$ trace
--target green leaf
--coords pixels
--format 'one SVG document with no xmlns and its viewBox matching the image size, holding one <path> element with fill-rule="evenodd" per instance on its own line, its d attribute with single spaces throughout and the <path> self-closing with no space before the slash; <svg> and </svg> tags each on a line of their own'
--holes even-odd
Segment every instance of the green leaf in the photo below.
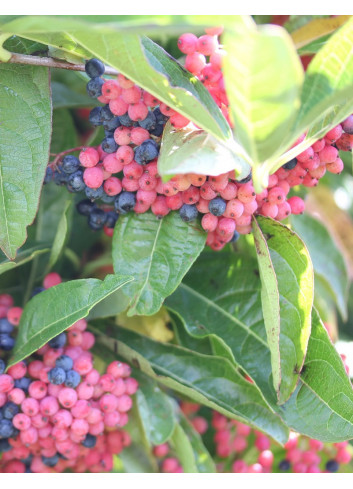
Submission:
<svg viewBox="0 0 353 489">
<path fill-rule="evenodd" d="M 57 231 L 52 246 L 48 265 L 47 270 L 50 270 L 55 264 L 59 258 L 63 250 L 68 238 L 70 223 L 72 216 L 73 209 L 72 204 L 72 197 L 69 201 L 67 199 L 62 215 L 58 224 Z"/>
<path fill-rule="evenodd" d="M 158 159 L 158 171 L 161 176 L 190 173 L 194 173 L 208 175 L 218 175 L 232 170 L 236 170 L 239 181 L 249 175 L 251 168 L 241 155 L 245 152 L 240 148 L 236 148 L 233 152 L 230 148 L 218 143 L 216 139 L 204 131 L 200 130 L 196 130 L 188 127 L 183 129 L 174 130 L 169 121 L 165 127 L 162 141 L 161 150 Z"/>
<path fill-rule="evenodd" d="M 124 447 L 124 449 L 119 455 L 119 457 L 123 463 L 124 471 L 128 473 L 141 473 L 145 474 L 154 472 L 154 468 L 152 467 L 151 463 L 146 454 L 144 448 L 136 443 L 132 443 L 129 447 Z"/>
<path fill-rule="evenodd" d="M 177 457 L 180 462 L 185 473 L 198 473 L 198 471 L 192 446 L 188 437 L 181 426 L 178 423 L 175 427 L 171 441 L 171 443 L 176 453 Z"/>
<path fill-rule="evenodd" d="M 167 395 L 162 391 L 154 380 L 139 372 L 135 372 L 134 377 L 139 383 L 139 388 L 136 394 L 136 401 L 141 421 L 148 441 L 153 445 L 159 445 L 168 441 L 174 430 L 176 421 L 172 405 Z"/>
<path fill-rule="evenodd" d="M 311 311 L 313 303 L 314 281 L 313 269 L 309 253 L 301 239 L 287 227 L 274 220 L 259 216 L 253 223 L 253 229 L 262 286 L 261 291 L 261 299 L 268 344 L 271 351 L 271 359 L 274 388 L 277 392 L 279 403 L 285 402 L 293 392 L 298 382 L 298 372 L 302 369 L 309 339 L 311 327 Z"/>
<path fill-rule="evenodd" d="M 200 403 L 218 411 L 233 419 L 237 419 L 267 433 L 282 444 L 286 442 L 288 435 L 288 430 L 276 414 L 270 410 L 256 386 L 245 380 L 228 360 L 218 357 L 201 354 L 178 346 L 157 342 L 135 332 L 117 327 L 115 336 L 109 328 L 109 336 L 99 336 L 99 330 L 94 331 L 102 342 L 145 373 L 167 387 L 189 398 L 195 402 Z M 119 340 L 114 342 L 114 336 Z"/>
<path fill-rule="evenodd" d="M 131 277 L 116 275 L 107 275 L 104 281 L 96 279 L 85 279 L 66 282 L 46 290 L 35 296 L 25 306 L 21 319 L 15 347 L 9 366 L 21 361 L 80 319 L 86 317 L 93 306 L 131 280 Z"/>
<path fill-rule="evenodd" d="M 207 450 L 202 440 L 202 437 L 200 436 L 182 413 L 180 413 L 180 418 L 179 426 L 187 437 L 191 446 L 193 453 L 194 463 L 199 473 L 215 473 L 216 471 L 215 463 Z"/>
<path fill-rule="evenodd" d="M 323 223 L 306 213 L 301 216 L 291 216 L 291 223 L 295 231 L 301 236 L 309 250 L 313 264 L 315 273 L 325 282 L 337 304 L 343 319 L 347 319 L 347 306 L 349 283 L 347 268 L 343 257 L 333 238 Z"/>
<path fill-rule="evenodd" d="M 206 236 L 199 223 L 186 223 L 181 220 L 178 213 L 171 213 L 162 219 L 158 219 L 151 212 L 138 215 L 130 214 L 120 217 L 115 227 L 113 239 L 113 261 L 115 273 L 130 274 L 134 276 L 134 282 L 127 285 L 123 290 L 124 294 L 130 298 L 128 314 L 152 315 L 159 310 L 165 298 L 173 292 L 204 247 Z"/>
<path fill-rule="evenodd" d="M 299 107 L 301 86 L 303 81 L 303 69 L 289 34 L 281 27 L 273 25 L 250 25 L 225 31 L 222 39 L 227 55 L 224 62 L 224 73 L 231 110 L 234 120 L 237 139 L 241 142 L 253 162 L 254 170 L 253 175 L 256 183 L 257 169 L 262 162 L 278 154 L 280 146 L 288 136 L 288 129 L 293 123 L 297 115 Z"/>
<path fill-rule="evenodd" d="M 1 64 L 0 69 L 0 200 L 0 246 L 6 255 L 11 259 L 15 258 L 17 250 L 26 240 L 26 228 L 33 220 L 37 211 L 40 193 L 48 159 L 49 145 L 51 133 L 51 106 L 48 73 L 46 68 L 39 67 Z"/>
<path fill-rule="evenodd" d="M 233 254 L 222 253 L 218 254 L 204 253 L 193 267 L 175 293 L 167 299 L 166 306 L 182 316 L 190 333 L 198 337 L 216 336 L 220 339 L 241 367 L 255 382 L 271 407 L 278 412 L 285 423 L 294 430 L 324 441 L 339 441 L 353 437 L 351 399 L 353 395 L 352 386 L 347 387 L 346 376 L 343 365 L 326 333 L 321 332 L 317 339 L 318 331 L 324 330 L 314 309 L 312 315 L 312 331 L 302 372 L 306 374 L 307 362 L 316 363 L 313 359 L 315 355 L 321 355 L 316 373 L 307 377 L 305 384 L 300 381 L 295 391 L 285 404 L 278 406 L 272 380 L 270 351 L 266 341 L 266 334 L 261 307 L 261 286 L 256 265 L 247 257 L 244 262 Z M 334 420 L 341 419 L 341 424 L 335 422 L 335 432 L 331 429 L 329 419 L 331 415 Z M 326 396 L 319 384 L 325 379 L 324 385 L 331 385 Z M 345 385 L 345 396 L 341 396 L 341 390 Z M 310 411 L 310 422 L 305 422 Z"/>
<path fill-rule="evenodd" d="M 36 244 L 27 242 L 21 249 L 18 253 L 15 260 L 9 260 L 4 256 L 0 252 L 0 275 L 5 272 L 12 269 L 27 263 L 37 256 L 51 251 L 47 243 L 38 243 Z"/>
<path fill-rule="evenodd" d="M 336 442 L 343 441 L 353 438 L 353 392 L 350 380 L 346 373 L 342 360 L 333 345 L 315 309 L 312 310 L 312 330 L 303 371 L 300 376 L 301 380 L 292 396 L 280 409 L 280 413 L 288 424 L 296 427 L 296 430 L 313 438 L 329 442 Z"/>
<path fill-rule="evenodd" d="M 141 37 L 135 34 L 126 34 L 118 24 L 96 24 L 93 29 L 91 25 L 76 19 L 60 19 L 50 18 L 50 22 L 44 17 L 23 17 L 7 24 L 2 27 L 7 32 L 15 33 L 87 58 L 94 56 L 111 66 L 168 105 L 222 141 L 227 141 L 231 139 L 231 131 L 229 125 L 208 91 L 198 79 L 187 71 L 173 58 L 159 46 L 145 36 Z"/>
<path fill-rule="evenodd" d="M 129 304 L 129 296 L 125 295 L 122 288 L 113 293 L 109 296 L 97 304 L 90 312 L 88 318 L 90 320 L 101 318 L 114 317 L 126 310 Z"/>
<path fill-rule="evenodd" d="M 97 101 L 94 99 L 76 92 L 64 84 L 59 82 L 53 81 L 51 84 L 52 92 L 53 109 L 64 108 L 87 107 L 92 107 L 97 105 Z"/>
</svg>

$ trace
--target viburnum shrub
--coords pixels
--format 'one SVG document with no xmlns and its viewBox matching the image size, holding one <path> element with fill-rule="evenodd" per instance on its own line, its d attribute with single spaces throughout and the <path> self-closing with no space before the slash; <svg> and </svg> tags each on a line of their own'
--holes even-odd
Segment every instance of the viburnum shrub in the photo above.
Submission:
<svg viewBox="0 0 353 489">
<path fill-rule="evenodd" d="M 0 305 L 0 472 L 146 472 L 291 473 L 352 472 L 353 392 L 349 374 L 353 303 L 349 292 L 352 263 L 353 218 L 351 169 L 353 142 L 353 20 L 348 16 L 157 16 L 83 20 L 78 17 L 2 17 L 0 27 Z"/>
</svg>

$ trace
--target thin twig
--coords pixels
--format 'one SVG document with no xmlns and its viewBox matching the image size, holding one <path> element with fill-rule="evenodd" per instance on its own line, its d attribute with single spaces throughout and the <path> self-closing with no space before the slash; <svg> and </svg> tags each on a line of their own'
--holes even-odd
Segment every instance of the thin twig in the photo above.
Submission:
<svg viewBox="0 0 353 489">
<path fill-rule="evenodd" d="M 11 57 L 7 63 L 21 64 L 37 66 L 42 66 L 50 68 L 57 68 L 85 72 L 85 64 L 75 64 L 64 61 L 60 61 L 53 58 L 27 55 L 22 54 L 12 53 Z M 113 68 L 109 67 L 105 67 L 105 72 L 104 74 L 108 75 L 117 76 L 119 72 Z"/>
<path fill-rule="evenodd" d="M 61 160 L 62 156 L 64 156 L 73 152 L 82 150 L 83 149 L 87 147 L 87 145 L 83 145 L 81 146 L 80 146 L 66 150 L 56 154 L 56 155 L 55 159 L 51 162 L 50 162 L 48 166 L 55 169 L 58 162 Z M 51 153 L 51 155 L 55 155 L 53 154 Z"/>
</svg>

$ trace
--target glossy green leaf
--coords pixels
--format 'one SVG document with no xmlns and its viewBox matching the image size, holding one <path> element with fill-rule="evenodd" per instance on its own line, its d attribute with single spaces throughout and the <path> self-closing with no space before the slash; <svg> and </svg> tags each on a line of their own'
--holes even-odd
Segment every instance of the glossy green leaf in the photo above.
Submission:
<svg viewBox="0 0 353 489">
<path fill-rule="evenodd" d="M 215 473 L 216 469 L 215 464 L 204 444 L 201 436 L 196 431 L 187 419 L 180 413 L 180 417 L 179 426 L 187 437 L 191 446 L 193 454 L 194 462 L 198 473 Z"/>
<path fill-rule="evenodd" d="M 291 216 L 291 223 L 294 229 L 303 240 L 308 248 L 313 263 L 315 274 L 319 276 L 325 283 L 331 292 L 332 296 L 335 300 L 343 318 L 347 319 L 347 306 L 349 283 L 347 268 L 343 257 L 332 236 L 329 232 L 324 223 L 306 213 L 301 216 Z"/>
<path fill-rule="evenodd" d="M 347 375 L 341 358 L 332 343 L 315 309 L 313 309 L 312 333 L 309 342 L 304 368 L 301 374 L 299 383 L 293 395 L 279 410 L 280 413 L 286 422 L 300 432 L 314 438 L 329 442 L 344 441 L 353 438 L 353 394 L 352 385 Z"/>
<path fill-rule="evenodd" d="M 289 35 L 283 28 L 273 25 L 249 25 L 245 27 L 226 30 L 222 38 L 227 55 L 224 62 L 224 74 L 231 111 L 234 119 L 236 136 L 243 146 L 254 163 L 253 176 L 256 181 L 257 175 L 257 167 L 264 161 L 278 153 L 283 140 L 288 138 L 288 128 L 293 124 L 299 109 L 301 87 L 304 78 L 302 65 Z"/>
<path fill-rule="evenodd" d="M 21 319 L 15 347 L 9 366 L 21 361 L 80 319 L 86 317 L 93 306 L 131 280 L 132 277 L 117 275 L 107 275 L 104 281 L 96 279 L 84 279 L 65 282 L 48 289 L 33 297 L 25 306 Z"/>
<path fill-rule="evenodd" d="M 37 256 L 51 251 L 47 243 L 39 243 L 35 244 L 27 242 L 21 249 L 17 254 L 16 259 L 12 261 L 8 259 L 0 252 L 0 275 L 5 272 L 12 269 L 27 263 Z"/>
<path fill-rule="evenodd" d="M 231 139 L 231 130 L 225 118 L 207 90 L 192 74 L 187 71 L 173 58 L 159 46 L 146 37 L 124 32 L 115 24 L 98 24 L 93 27 L 78 19 L 50 19 L 50 23 L 45 17 L 23 17 L 13 21 L 2 27 L 6 32 L 15 33 L 50 45 L 86 58 L 94 56 L 117 70 L 192 121 L 221 140 L 226 141 Z"/>
<path fill-rule="evenodd" d="M 204 131 L 187 128 L 176 130 L 173 129 L 172 125 L 168 122 L 165 127 L 162 141 L 160 154 L 158 158 L 158 171 L 161 176 L 171 176 L 177 174 L 194 173 L 208 175 L 217 175 L 235 170 L 237 174 L 239 181 L 249 175 L 251 168 L 244 158 L 244 152 L 241 147 L 235 147 L 233 151 L 230 148 L 218 143 L 216 139 Z"/>
<path fill-rule="evenodd" d="M 253 223 L 253 229 L 262 286 L 261 291 L 261 299 L 268 344 L 271 351 L 271 359 L 274 388 L 277 392 L 279 403 L 285 402 L 293 392 L 298 381 L 298 373 L 303 365 L 309 339 L 311 327 L 311 311 L 313 303 L 314 283 L 313 269 L 309 253 L 302 240 L 290 229 L 276 221 L 260 216 Z"/>
<path fill-rule="evenodd" d="M 151 212 L 138 215 L 130 214 L 120 217 L 115 227 L 113 239 L 113 263 L 115 272 L 121 274 L 129 274 L 134 276 L 134 282 L 124 287 L 123 291 L 130 301 L 128 315 L 140 314 L 149 315 L 156 313 L 160 308 L 164 299 L 174 291 L 204 247 L 206 236 L 198 222 L 186 223 L 181 220 L 178 213 L 171 213 L 162 219 L 158 219 Z"/>
<path fill-rule="evenodd" d="M 220 412 L 233 419 L 237 419 L 267 433 L 282 444 L 287 440 L 288 432 L 286 427 L 275 413 L 270 410 L 256 386 L 245 380 L 228 360 L 218 357 L 206 355 L 174 345 L 157 342 L 135 332 L 121 328 L 117 328 L 115 336 L 111 327 L 107 336 L 99 336 L 99 330 L 94 330 L 100 341 L 127 360 L 135 367 L 139 368 L 150 377 L 155 378 L 158 382 L 198 403 L 205 405 Z"/>
<path fill-rule="evenodd" d="M 171 443 L 175 451 L 177 457 L 181 464 L 184 473 L 198 473 L 195 457 L 191 443 L 188 437 L 181 426 L 177 424 L 174 431 L 171 439 Z"/>
<path fill-rule="evenodd" d="M 48 69 L 40 67 L 0 64 L 0 203 L 0 246 L 6 255 L 11 259 L 15 258 L 17 250 L 26 240 L 26 228 L 33 220 L 37 211 L 40 193 L 48 159 L 49 147 L 51 132 L 51 107 Z"/>
<path fill-rule="evenodd" d="M 52 92 L 53 109 L 65 108 L 88 107 L 93 107 L 97 105 L 97 101 L 91 97 L 83 95 L 74 91 L 69 87 L 59 82 L 53 81 L 51 84 Z"/>
<path fill-rule="evenodd" d="M 176 421 L 172 405 L 168 397 L 159 387 L 156 381 L 137 371 L 134 376 L 139 383 L 139 388 L 136 394 L 136 401 L 141 421 L 148 441 L 153 445 L 159 445 L 168 441 L 174 430 Z"/>
<path fill-rule="evenodd" d="M 341 384 L 346 385 L 346 376 L 343 366 L 328 337 L 323 346 L 325 353 L 319 363 L 320 371 L 309 377 L 305 383 L 299 383 L 295 391 L 285 404 L 278 406 L 272 379 L 270 350 L 267 344 L 261 305 L 261 285 L 256 264 L 247 257 L 245 261 L 233 254 L 223 253 L 218 254 L 204 253 L 192 268 L 174 294 L 166 300 L 166 306 L 175 311 L 184 319 L 188 331 L 193 335 L 199 337 L 216 336 L 233 356 L 236 362 L 254 381 L 271 407 L 280 414 L 284 422 L 294 430 L 324 441 L 338 441 L 352 437 L 351 425 L 353 421 L 352 410 L 347 415 L 347 406 L 341 393 Z M 313 358 L 312 348 L 320 349 L 320 340 L 315 340 L 317 316 L 314 315 L 312 321 L 312 335 L 309 341 L 306 358 L 302 371 L 306 373 L 306 362 Z M 320 417 L 322 412 L 328 417 L 342 420 L 341 425 L 336 424 L 336 432 L 333 433 L 325 419 Z M 318 383 L 322 381 L 324 375 L 331 388 L 326 397 L 322 389 L 317 390 Z M 315 424 L 306 424 L 305 419 L 311 409 L 311 418 L 315 420 Z M 336 360 L 343 368 L 335 368 Z M 349 399 L 352 394 L 345 390 Z M 293 398 L 304 402 L 293 402 Z M 334 402 L 335 398 L 341 401 Z"/>
</svg>

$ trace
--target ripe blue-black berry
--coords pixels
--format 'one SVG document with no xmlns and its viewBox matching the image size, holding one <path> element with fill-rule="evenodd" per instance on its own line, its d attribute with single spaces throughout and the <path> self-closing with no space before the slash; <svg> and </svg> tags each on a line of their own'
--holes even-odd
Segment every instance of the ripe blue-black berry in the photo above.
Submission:
<svg viewBox="0 0 353 489">
<path fill-rule="evenodd" d="M 334 460 L 328 460 L 326 464 L 326 470 L 333 473 L 333 472 L 337 472 L 339 468 L 339 463 Z"/>
<path fill-rule="evenodd" d="M 252 171 L 250 171 L 249 175 L 243 179 L 241 180 L 237 180 L 236 179 L 237 183 L 243 184 L 249 182 L 252 178 Z"/>
<path fill-rule="evenodd" d="M 294 169 L 297 164 L 297 160 L 298 159 L 294 158 L 293 159 L 284 164 L 282 167 L 283 168 L 287 170 L 289 170 Z"/>
<path fill-rule="evenodd" d="M 96 98 L 102 95 L 102 87 L 104 83 L 104 81 L 100 78 L 98 77 L 94 77 L 96 78 L 92 78 L 87 84 L 87 87 L 86 87 L 88 95 L 94 98 Z"/>
<path fill-rule="evenodd" d="M 106 221 L 106 213 L 101 209 L 97 208 L 92 211 L 88 217 L 88 223 L 92 230 L 98 230 L 102 229 Z"/>
<path fill-rule="evenodd" d="M 13 325 L 5 318 L 1 318 L 0 321 L 0 334 L 11 334 L 14 329 Z"/>
<path fill-rule="evenodd" d="M 113 113 L 112 113 L 108 104 L 103 107 L 101 107 L 101 110 L 100 115 L 103 122 L 108 121 L 114 118 L 115 117 Z"/>
<path fill-rule="evenodd" d="M 137 163 L 141 165 L 144 165 L 156 158 L 158 156 L 159 150 L 157 143 L 153 140 L 152 139 L 148 139 L 145 141 L 139 146 L 135 149 L 135 156 L 134 158 Z"/>
<path fill-rule="evenodd" d="M 100 198 L 101 201 L 108 204 L 113 204 L 113 203 L 115 200 L 116 196 L 110 196 L 108 195 L 104 192 L 102 196 Z"/>
<path fill-rule="evenodd" d="M 5 350 L 3 351 L 8 351 L 12 350 L 15 344 L 15 340 L 10 336 L 7 334 L 0 334 L 0 349 Z"/>
<path fill-rule="evenodd" d="M 66 387 L 75 388 L 78 386 L 81 380 L 81 377 L 79 373 L 74 370 L 70 370 L 66 372 L 66 376 L 65 385 Z"/>
<path fill-rule="evenodd" d="M 82 445 L 87 448 L 93 448 L 96 444 L 96 438 L 94 435 L 88 434 L 87 434 L 85 438 L 82 442 Z"/>
<path fill-rule="evenodd" d="M 89 121 L 92 125 L 97 126 L 99 126 L 103 124 L 102 116 L 101 115 L 102 107 L 94 107 L 90 112 L 89 117 Z"/>
<path fill-rule="evenodd" d="M 288 471 L 290 468 L 290 462 L 287 460 L 286 459 L 282 460 L 279 464 L 279 470 L 282 471 Z"/>
<path fill-rule="evenodd" d="M 136 198 L 134 193 L 124 191 L 119 194 L 116 198 L 114 204 L 115 210 L 121 214 L 125 214 L 131 211 L 132 211 L 135 206 L 136 202 Z"/>
<path fill-rule="evenodd" d="M 103 63 L 99 60 L 95 58 L 93 58 L 85 62 L 85 71 L 87 75 L 91 78 L 95 78 L 103 75 L 105 71 L 105 67 Z"/>
<path fill-rule="evenodd" d="M 156 116 L 154 114 L 150 109 L 147 116 L 144 120 L 138 122 L 139 126 L 149 131 L 155 129 L 157 122 Z"/>
<path fill-rule="evenodd" d="M 53 367 L 48 373 L 48 378 L 49 382 L 55 385 L 60 385 L 64 383 L 66 379 L 66 373 L 64 369 L 59 367 Z"/>
<path fill-rule="evenodd" d="M 14 403 L 10 401 L 6 403 L 5 404 L 2 408 L 3 417 L 6 419 L 10 420 L 13 419 L 14 416 L 19 413 L 20 409 L 19 406 Z"/>
<path fill-rule="evenodd" d="M 73 362 L 72 358 L 66 355 L 61 355 L 60 357 L 56 359 L 55 364 L 55 366 L 62 369 L 66 371 L 71 370 L 73 366 Z"/>
<path fill-rule="evenodd" d="M 78 170 L 70 175 L 67 182 L 71 189 L 75 192 L 79 192 L 85 189 L 85 184 L 83 178 L 83 172 L 82 170 Z"/>
<path fill-rule="evenodd" d="M 64 173 L 60 165 L 58 165 L 58 166 L 54 173 L 54 181 L 56 185 L 63 185 L 67 184 L 68 180 L 70 176 L 69 174 Z"/>
<path fill-rule="evenodd" d="M 0 453 L 2 452 L 6 452 L 12 449 L 13 448 L 10 444 L 8 440 L 9 439 L 3 438 L 5 439 L 0 439 Z"/>
<path fill-rule="evenodd" d="M 226 203 L 221 197 L 217 197 L 211 200 L 210 200 L 208 208 L 210 213 L 216 216 L 220 216 L 225 212 L 226 208 Z"/>
<path fill-rule="evenodd" d="M 9 438 L 13 435 L 15 429 L 11 421 L 7 419 L 2 419 L 0 422 L 0 439 Z"/>
<path fill-rule="evenodd" d="M 32 380 L 31 379 L 26 377 L 22 377 L 21 379 L 16 379 L 15 382 L 15 387 L 21 389 L 25 392 L 27 392 L 30 384 L 31 384 Z"/>
<path fill-rule="evenodd" d="M 85 189 L 85 193 L 88 198 L 92 200 L 95 200 L 100 198 L 104 195 L 104 191 L 103 184 L 102 186 L 96 189 L 91 188 L 87 187 Z"/>
<path fill-rule="evenodd" d="M 54 349 L 61 348 L 66 344 L 66 335 L 65 333 L 61 333 L 52 339 L 48 342 L 49 346 Z"/>
<path fill-rule="evenodd" d="M 197 218 L 198 212 L 196 205 L 192 204 L 193 205 L 183 204 L 179 211 L 180 216 L 183 221 L 185 222 L 189 222 L 194 220 Z"/>
<path fill-rule="evenodd" d="M 235 242 L 239 239 L 240 235 L 237 231 L 234 231 L 233 237 L 232 238 L 230 242 Z"/>
<path fill-rule="evenodd" d="M 58 454 L 53 455 L 55 456 L 48 457 L 42 456 L 42 460 L 45 465 L 49 467 L 53 467 L 59 462 L 59 458 Z"/>
<path fill-rule="evenodd" d="M 6 368 L 6 363 L 5 365 L 4 359 L 3 361 L 0 357 L 0 375 L 1 375 L 5 372 Z"/>
<path fill-rule="evenodd" d="M 113 211 L 108 211 L 110 212 L 106 213 L 106 221 L 105 226 L 109 228 L 114 228 L 115 226 L 115 224 L 119 217 L 119 215 L 118 213 Z"/>
<path fill-rule="evenodd" d="M 114 117 L 110 119 L 103 122 L 103 126 L 105 130 L 106 131 L 110 132 L 114 132 L 115 130 L 116 129 L 121 126 L 121 124 L 119 120 L 119 117 Z"/>
<path fill-rule="evenodd" d="M 129 117 L 128 113 L 123 114 L 125 115 L 119 116 L 119 118 L 121 125 L 128 127 L 130 127 L 134 125 L 134 121 Z"/>
<path fill-rule="evenodd" d="M 115 141 L 113 137 L 108 137 L 104 138 L 101 144 L 102 150 L 107 153 L 113 153 L 118 150 L 118 145 Z"/>
<path fill-rule="evenodd" d="M 78 170 L 80 166 L 80 162 L 78 158 L 72 155 L 66 155 L 63 159 L 61 165 L 62 169 L 65 173 L 70 174 L 74 173 Z"/>
<path fill-rule="evenodd" d="M 51 182 L 54 173 L 51 167 L 47 167 L 46 169 L 46 173 L 44 179 L 43 184 L 47 184 L 47 183 Z"/>
<path fill-rule="evenodd" d="M 96 204 L 90 200 L 88 199 L 84 199 L 76 204 L 76 208 L 80 215 L 88 216 L 92 211 L 92 210 L 96 208 Z"/>
</svg>

